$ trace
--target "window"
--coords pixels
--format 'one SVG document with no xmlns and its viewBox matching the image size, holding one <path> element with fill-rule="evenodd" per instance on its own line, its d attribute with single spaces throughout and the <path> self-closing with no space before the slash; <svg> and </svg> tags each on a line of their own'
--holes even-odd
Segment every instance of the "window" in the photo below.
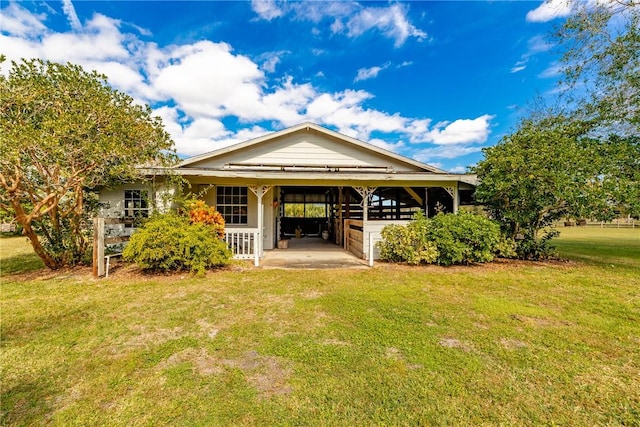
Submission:
<svg viewBox="0 0 640 427">
<path fill-rule="evenodd" d="M 138 226 L 140 219 L 148 217 L 149 213 L 147 191 L 143 190 L 125 190 L 124 199 L 124 204 L 125 228 L 130 228 Z"/>
<path fill-rule="evenodd" d="M 247 187 L 232 187 L 218 186 L 216 188 L 217 199 L 216 208 L 223 216 L 227 224 L 247 224 L 248 199 L 247 194 Z"/>
</svg>

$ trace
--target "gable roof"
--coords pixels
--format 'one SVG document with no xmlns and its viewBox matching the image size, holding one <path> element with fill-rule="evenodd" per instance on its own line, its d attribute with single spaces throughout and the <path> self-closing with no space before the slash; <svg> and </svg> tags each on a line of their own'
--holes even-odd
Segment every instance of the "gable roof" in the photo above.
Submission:
<svg viewBox="0 0 640 427">
<path fill-rule="evenodd" d="M 448 174 L 448 172 L 378 147 L 373 145 L 328 129 L 311 122 L 306 122 L 301 124 L 294 126 L 259 137 L 206 153 L 188 158 L 179 163 L 175 168 L 186 168 L 201 162 L 242 150 L 273 140 L 299 132 L 312 130 L 322 135 L 330 137 L 338 141 L 339 143 L 346 144 L 375 153 L 379 156 L 398 162 L 398 161 L 432 174 Z"/>
</svg>

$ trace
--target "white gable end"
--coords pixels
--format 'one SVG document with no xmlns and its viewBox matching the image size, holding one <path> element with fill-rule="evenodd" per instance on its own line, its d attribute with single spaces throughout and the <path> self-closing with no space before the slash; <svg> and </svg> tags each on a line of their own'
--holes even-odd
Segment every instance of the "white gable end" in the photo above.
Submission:
<svg viewBox="0 0 640 427">
<path fill-rule="evenodd" d="M 416 166 L 393 158 L 368 149 L 344 142 L 327 135 L 311 131 L 299 131 L 241 149 L 231 151 L 190 164 L 188 167 L 220 169 L 236 165 L 261 166 L 337 167 L 389 168 L 396 172 L 408 172 L 425 171 Z"/>
</svg>

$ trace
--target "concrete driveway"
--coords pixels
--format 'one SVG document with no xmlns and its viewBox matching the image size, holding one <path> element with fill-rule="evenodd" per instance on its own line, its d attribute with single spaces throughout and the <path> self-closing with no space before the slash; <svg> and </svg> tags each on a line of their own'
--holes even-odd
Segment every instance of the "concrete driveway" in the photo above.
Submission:
<svg viewBox="0 0 640 427">
<path fill-rule="evenodd" d="M 330 241 L 326 241 L 316 237 L 303 237 L 298 239 L 294 238 L 289 240 L 289 244 L 287 249 L 277 249 L 266 251 L 263 259 L 260 264 L 262 268 L 319 269 L 344 268 L 368 268 L 367 262 L 356 257 Z"/>
</svg>

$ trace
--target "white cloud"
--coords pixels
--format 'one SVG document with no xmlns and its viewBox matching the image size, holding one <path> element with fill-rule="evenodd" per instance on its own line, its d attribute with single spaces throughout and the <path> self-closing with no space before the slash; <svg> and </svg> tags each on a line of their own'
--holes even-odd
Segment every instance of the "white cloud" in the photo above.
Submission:
<svg viewBox="0 0 640 427">
<path fill-rule="evenodd" d="M 563 66 L 558 63 L 553 63 L 541 73 L 540 72 L 539 77 L 544 78 L 554 78 L 562 74 L 563 70 Z"/>
<path fill-rule="evenodd" d="M 291 14 L 293 19 L 300 21 L 308 21 L 316 24 L 326 19 L 331 20 L 330 29 L 334 34 L 345 34 L 351 38 L 356 38 L 372 30 L 376 30 L 388 38 L 393 39 L 395 47 L 400 47 L 411 37 L 421 41 L 427 38 L 427 34 L 410 23 L 407 14 L 407 8 L 404 4 L 395 3 L 385 7 L 371 7 L 363 6 L 355 2 L 329 1 L 293 2 L 269 0 L 252 0 L 252 8 L 261 19 L 270 21 L 278 17 Z M 317 33 L 319 28 L 312 28 L 311 31 Z"/>
<path fill-rule="evenodd" d="M 553 44 L 546 40 L 544 36 L 540 35 L 537 35 L 530 38 L 527 42 L 527 50 L 510 70 L 511 73 L 516 73 L 526 69 L 528 63 L 531 58 L 535 55 L 539 53 L 545 52 L 549 50 L 553 47 Z"/>
<path fill-rule="evenodd" d="M 424 40 L 428 35 L 414 26 L 408 21 L 406 8 L 401 4 L 396 3 L 388 7 L 383 7 L 379 8 L 373 7 L 362 8 L 358 14 L 347 19 L 345 26 L 350 37 L 357 37 L 372 29 L 376 29 L 386 36 L 395 40 L 395 47 L 402 46 L 409 37 L 414 37 L 420 40 Z"/>
<path fill-rule="evenodd" d="M 283 10 L 277 5 L 275 0 L 252 0 L 251 3 L 252 10 L 258 14 L 262 19 L 270 21 L 276 18 L 283 16 L 284 14 Z"/>
<path fill-rule="evenodd" d="M 83 29 L 81 24 L 71 0 L 62 0 L 63 6 L 63 10 L 67 18 L 72 29 L 77 31 Z"/>
<path fill-rule="evenodd" d="M 354 82 L 365 80 L 376 77 L 383 68 L 378 66 L 373 66 L 375 67 L 367 68 L 362 68 L 358 70 L 357 75 L 354 80 Z"/>
<path fill-rule="evenodd" d="M 544 0 L 542 4 L 535 9 L 528 12 L 525 19 L 529 22 L 547 22 L 557 18 L 569 16 L 572 10 L 571 0 Z"/>
<path fill-rule="evenodd" d="M 71 2 L 65 13 L 69 21 L 68 31 L 56 32 L 46 27 L 46 16 L 33 14 L 16 3 L 3 8 L 3 32 L 0 36 L 0 45 L 10 61 L 24 57 L 36 57 L 61 62 L 73 62 L 107 75 L 112 86 L 133 96 L 137 102 L 152 104 L 175 142 L 177 151 L 183 155 L 192 155 L 213 150 L 267 133 L 258 123 L 271 122 L 274 128 L 294 125 L 307 120 L 336 129 L 342 133 L 366 141 L 375 133 L 372 144 L 396 152 L 406 150 L 405 140 L 417 148 L 422 143 L 449 144 L 447 153 L 464 152 L 454 145 L 486 141 L 492 116 L 485 115 L 472 120 L 462 119 L 433 126 L 430 119 L 405 117 L 370 108 L 366 105 L 375 95 L 363 90 L 323 91 L 309 83 L 298 84 L 291 75 L 269 81 L 264 72 L 276 72 L 278 58 L 286 52 L 268 52 L 254 60 L 234 52 L 230 45 L 206 40 L 193 43 L 159 46 L 142 38 L 149 33 L 127 23 L 125 32 L 121 21 L 96 13 L 80 27 L 76 25 Z M 404 12 L 400 4 L 367 12 L 360 19 L 360 31 L 366 31 L 372 16 L 381 16 L 382 22 L 368 29 L 388 32 L 402 19 L 385 17 L 384 11 Z M 350 3 L 329 5 L 315 4 L 316 15 L 311 19 L 322 19 L 323 13 L 339 14 L 349 6 L 356 16 L 369 8 Z M 243 125 L 234 131 L 225 127 L 223 120 L 229 116 Z M 431 147 L 421 153 L 443 157 L 440 147 Z M 392 66 L 388 63 L 366 71 L 372 75 Z M 269 7 L 281 7 L 270 3 L 260 9 L 266 14 Z M 303 8 L 302 3 L 287 7 Z M 352 18 L 340 17 L 346 24 Z M 478 148 L 463 147 L 466 151 Z M 399 67 L 411 65 L 403 62 Z M 410 29 L 402 34 L 412 34 Z"/>
<path fill-rule="evenodd" d="M 438 123 L 429 130 L 430 121 L 421 120 L 413 122 L 410 127 L 412 131 L 411 142 L 415 143 L 422 142 L 431 142 L 438 145 L 447 145 L 477 143 L 485 142 L 488 138 L 490 131 L 490 122 L 495 116 L 485 114 L 475 119 L 459 119 L 452 122 L 444 122 Z"/>
<path fill-rule="evenodd" d="M 467 172 L 467 168 L 464 166 L 462 166 L 458 165 L 448 170 L 449 172 L 459 174 Z"/>
<path fill-rule="evenodd" d="M 376 66 L 369 68 L 362 68 L 358 70 L 357 75 L 353 81 L 356 82 L 373 78 L 377 77 L 380 72 L 387 69 L 392 65 L 389 61 L 381 66 Z"/>
<path fill-rule="evenodd" d="M 43 23 L 47 16 L 43 14 L 33 14 L 16 3 L 10 3 L 8 6 L 2 9 L 2 14 L 0 23 L 2 32 L 8 33 L 16 37 L 25 37 L 33 38 L 46 33 L 47 28 Z M 3 42 L 3 52 L 6 45 Z"/>
</svg>

